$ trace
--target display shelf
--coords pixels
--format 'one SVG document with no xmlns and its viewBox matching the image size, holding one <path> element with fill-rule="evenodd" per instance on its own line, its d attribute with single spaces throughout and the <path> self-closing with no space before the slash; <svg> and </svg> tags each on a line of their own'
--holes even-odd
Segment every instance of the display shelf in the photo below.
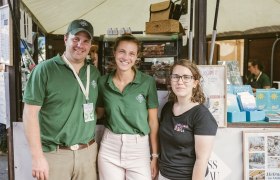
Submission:
<svg viewBox="0 0 280 180">
<path fill-rule="evenodd" d="M 139 65 L 138 69 L 141 71 L 154 77 L 156 81 L 158 90 L 166 90 L 166 83 L 168 78 L 170 65 L 177 61 L 182 47 L 182 35 L 178 34 L 166 35 L 156 35 L 136 34 L 132 35 L 137 38 L 141 43 L 141 53 L 139 59 L 141 61 L 137 64 Z M 114 60 L 113 51 L 114 43 L 118 35 L 104 35 L 101 39 L 100 47 L 99 64 L 101 65 L 99 68 L 100 72 L 103 74 L 109 73 L 112 69 L 112 61 Z"/>
<path fill-rule="evenodd" d="M 146 56 L 141 56 L 141 58 L 163 58 L 177 56 L 177 54 L 173 55 L 160 55 Z M 109 55 L 105 57 L 109 58 L 114 58 L 114 56 L 112 55 Z"/>
<path fill-rule="evenodd" d="M 175 40 L 179 39 L 181 35 L 176 33 L 177 34 L 171 34 L 173 35 L 168 34 L 164 35 L 166 34 L 159 35 L 145 34 L 133 34 L 133 36 L 142 41 L 160 41 Z M 110 42 L 115 40 L 118 36 L 119 35 L 104 35 L 103 40 L 106 41 Z"/>
<path fill-rule="evenodd" d="M 228 128 L 280 128 L 280 122 L 273 122 L 261 121 L 258 121 L 254 122 L 233 122 L 235 123 L 228 122 L 227 125 Z"/>
</svg>

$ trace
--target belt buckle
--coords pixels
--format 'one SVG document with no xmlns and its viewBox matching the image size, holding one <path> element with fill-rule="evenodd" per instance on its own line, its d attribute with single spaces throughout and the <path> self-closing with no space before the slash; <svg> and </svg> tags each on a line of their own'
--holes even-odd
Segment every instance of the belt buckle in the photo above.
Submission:
<svg viewBox="0 0 280 180">
<path fill-rule="evenodd" d="M 70 146 L 70 149 L 73 151 L 75 151 L 79 149 L 79 144 L 75 144 L 75 145 Z"/>
</svg>

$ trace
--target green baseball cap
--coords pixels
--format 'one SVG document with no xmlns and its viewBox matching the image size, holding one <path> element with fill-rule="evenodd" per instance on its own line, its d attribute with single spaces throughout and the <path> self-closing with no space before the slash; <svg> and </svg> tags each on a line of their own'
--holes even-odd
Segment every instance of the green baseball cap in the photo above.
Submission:
<svg viewBox="0 0 280 180">
<path fill-rule="evenodd" d="M 73 21 L 72 21 L 68 27 L 67 32 L 68 33 L 70 33 L 74 35 L 79 32 L 83 31 L 87 33 L 88 33 L 91 38 L 92 39 L 93 39 L 93 35 L 94 31 L 92 25 L 87 21 L 82 19 L 78 19 Z"/>
</svg>

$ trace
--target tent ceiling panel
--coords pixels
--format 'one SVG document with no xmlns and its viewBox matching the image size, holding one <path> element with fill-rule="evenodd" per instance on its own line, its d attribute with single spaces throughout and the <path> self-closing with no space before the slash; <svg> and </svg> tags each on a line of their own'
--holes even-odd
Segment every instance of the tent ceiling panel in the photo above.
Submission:
<svg viewBox="0 0 280 180">
<path fill-rule="evenodd" d="M 68 25 L 72 20 L 80 18 L 88 20 L 93 24 L 95 32 L 95 37 L 106 33 L 108 28 L 116 28 L 129 27 L 134 31 L 145 31 L 145 24 L 149 19 L 149 8 L 151 3 L 160 2 L 164 0 L 58 0 L 22 0 L 22 1 L 38 20 L 48 33 L 57 34 L 65 34 Z M 235 32 L 238 31 L 242 32 L 251 29 L 268 26 L 276 26 L 280 25 L 280 0 L 222 0 L 220 3 L 220 7 L 217 25 L 217 33 L 226 33 L 231 31 Z M 213 27 L 216 0 L 207 0 L 207 34 L 211 34 Z M 189 24 L 189 18 L 187 14 L 187 18 L 183 18 L 187 21 L 182 24 Z"/>
<path fill-rule="evenodd" d="M 218 17 L 217 28 L 217 32 L 220 33 L 232 31 L 244 31 L 255 28 L 269 26 L 280 25 L 280 19 L 279 21 L 280 13 L 280 0 L 221 0 L 220 3 L 220 7 Z M 216 0 L 207 0 L 207 35 L 211 32 L 213 28 L 215 7 L 216 5 Z"/>
<path fill-rule="evenodd" d="M 74 19 L 82 18 L 84 16 L 88 13 L 92 11 L 105 1 L 106 0 L 82 0 L 82 4 L 79 0 L 29 0 L 23 0 L 24 3 L 38 20 L 46 30 L 48 33 L 52 33 L 56 31 L 62 27 L 66 26 Z M 64 33 L 58 33 L 60 34 L 64 34 L 66 30 L 62 32 Z"/>
</svg>

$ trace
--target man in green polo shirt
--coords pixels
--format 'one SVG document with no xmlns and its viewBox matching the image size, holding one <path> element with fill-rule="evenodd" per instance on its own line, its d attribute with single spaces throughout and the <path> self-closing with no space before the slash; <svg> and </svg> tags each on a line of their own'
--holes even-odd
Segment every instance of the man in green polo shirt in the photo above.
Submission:
<svg viewBox="0 0 280 180">
<path fill-rule="evenodd" d="M 89 179 L 93 180 L 97 179 L 96 174 L 96 166 L 97 146 L 94 140 L 96 121 L 95 105 L 97 100 L 98 89 L 96 83 L 100 73 L 92 64 L 86 61 L 86 56 L 88 55 L 93 37 L 93 28 L 90 23 L 82 19 L 78 19 L 71 22 L 65 35 L 64 40 L 66 48 L 63 55 L 58 55 L 37 65 L 31 74 L 25 90 L 23 101 L 24 103 L 23 120 L 25 129 L 25 133 L 30 147 L 32 159 L 32 176 L 41 180 L 51 179 L 50 180 L 66 179 L 81 180 Z"/>
<path fill-rule="evenodd" d="M 248 65 L 248 71 L 251 73 L 249 77 L 248 78 L 247 84 L 251 85 L 253 92 L 256 92 L 256 89 L 267 89 L 271 88 L 271 83 L 270 79 L 267 74 L 263 73 L 264 67 L 257 59 L 251 59 L 253 60 L 249 60 Z"/>
</svg>

